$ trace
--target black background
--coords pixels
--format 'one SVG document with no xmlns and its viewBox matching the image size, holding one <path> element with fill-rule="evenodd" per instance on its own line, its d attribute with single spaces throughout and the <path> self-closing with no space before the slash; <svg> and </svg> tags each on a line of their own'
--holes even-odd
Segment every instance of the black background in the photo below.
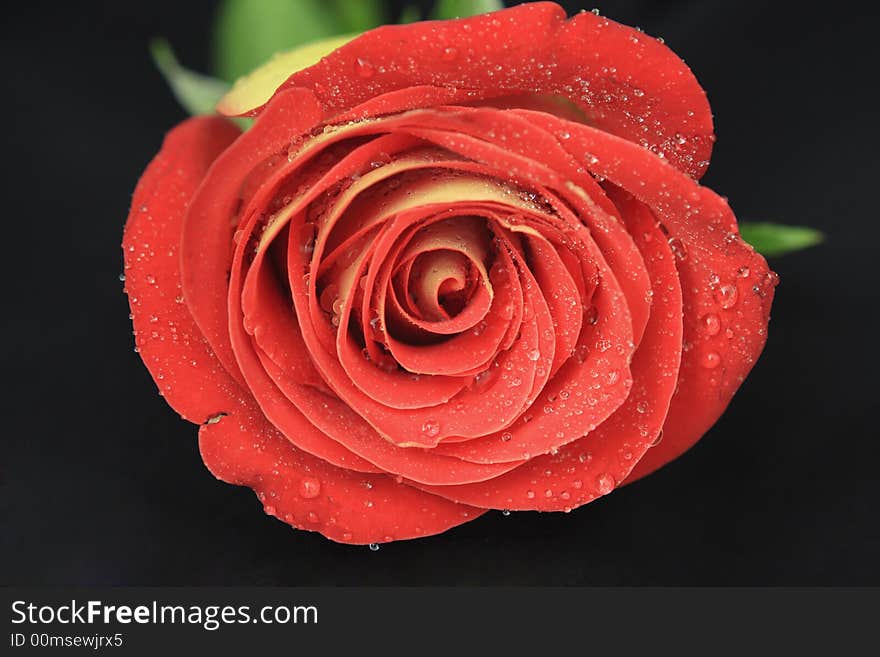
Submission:
<svg viewBox="0 0 880 657">
<path fill-rule="evenodd" d="M 195 429 L 166 406 L 133 349 L 127 305 L 119 281 L 122 229 L 134 185 L 167 129 L 184 117 L 148 58 L 146 44 L 151 36 L 167 35 L 187 65 L 205 71 L 209 64 L 209 30 L 214 2 L 13 3 L 4 9 L 0 57 L 3 116 L 4 317 L 0 350 L 4 385 L 0 469 L 0 584 L 632 584 L 880 584 L 876 334 L 878 314 L 877 243 L 878 118 L 876 101 L 876 17 L 857 5 L 836 2 L 818 10 L 784 3 L 595 1 L 605 15 L 660 36 L 688 62 L 709 94 L 719 138 L 705 183 L 729 197 L 739 217 L 817 226 L 829 235 L 824 246 L 770 261 L 781 277 L 766 351 L 724 417 L 693 450 L 651 477 L 570 514 L 493 513 L 435 538 L 384 545 L 378 552 L 336 544 L 265 517 L 252 491 L 215 482 L 198 457 Z"/>
</svg>

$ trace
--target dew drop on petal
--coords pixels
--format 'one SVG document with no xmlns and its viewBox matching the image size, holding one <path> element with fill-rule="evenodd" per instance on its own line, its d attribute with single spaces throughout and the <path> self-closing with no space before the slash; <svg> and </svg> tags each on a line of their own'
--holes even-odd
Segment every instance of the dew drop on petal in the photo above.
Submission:
<svg viewBox="0 0 880 657">
<path fill-rule="evenodd" d="M 368 62 L 361 58 L 357 58 L 355 65 L 356 71 L 359 77 L 366 79 L 373 77 L 375 70 L 373 66 Z"/>
<path fill-rule="evenodd" d="M 723 309 L 727 309 L 731 308 L 736 304 L 737 298 L 737 289 L 734 285 L 724 284 L 719 287 L 715 292 L 715 296 L 716 300 Z"/>
<path fill-rule="evenodd" d="M 673 254 L 677 260 L 682 261 L 687 260 L 687 251 L 682 241 L 677 238 L 673 237 L 668 239 L 668 244 Z"/>
<path fill-rule="evenodd" d="M 424 422 L 421 428 L 423 434 L 429 437 L 433 437 L 437 436 L 440 432 L 440 425 L 438 422 L 431 420 Z"/>
<path fill-rule="evenodd" d="M 702 355 L 701 363 L 704 367 L 708 369 L 712 369 L 716 367 L 720 364 L 721 360 L 720 356 L 717 352 L 713 351 L 707 351 Z"/>
<path fill-rule="evenodd" d="M 312 478 L 305 478 L 301 480 L 299 487 L 299 493 L 301 497 L 309 499 L 317 497 L 320 493 L 321 487 L 319 480 Z"/>
<path fill-rule="evenodd" d="M 590 305 L 585 312 L 585 320 L 588 324 L 593 325 L 597 323 L 599 315 L 597 307 L 594 305 Z"/>
<path fill-rule="evenodd" d="M 612 475 L 604 473 L 597 477 L 596 481 L 597 485 L 597 489 L 600 494 L 605 495 L 611 492 L 615 486 L 615 481 Z"/>
<path fill-rule="evenodd" d="M 374 552 L 379 550 L 380 546 L 376 543 L 370 543 L 369 545 L 369 549 Z"/>
<path fill-rule="evenodd" d="M 716 335 L 720 331 L 721 325 L 719 317 L 713 313 L 709 313 L 702 318 L 701 322 L 704 330 L 707 335 L 712 336 Z"/>
</svg>

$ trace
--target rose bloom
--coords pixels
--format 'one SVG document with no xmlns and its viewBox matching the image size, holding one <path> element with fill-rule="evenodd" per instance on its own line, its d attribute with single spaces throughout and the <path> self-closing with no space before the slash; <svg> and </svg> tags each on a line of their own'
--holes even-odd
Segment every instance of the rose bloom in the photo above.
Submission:
<svg viewBox="0 0 880 657">
<path fill-rule="evenodd" d="M 122 245 L 137 348 L 167 402 L 184 418 L 198 424 L 201 456 L 218 479 L 254 488 L 267 514 L 340 542 L 366 544 L 431 535 L 476 518 L 487 510 L 569 511 L 651 472 L 686 451 L 720 416 L 763 348 L 776 278 L 762 257 L 742 240 L 727 201 L 696 182 L 707 167 L 714 136 L 706 96 L 685 64 L 660 41 L 588 12 L 569 19 L 555 3 L 537 3 L 466 19 L 380 27 L 336 48 L 315 46 L 281 56 L 239 83 L 219 105 L 221 113 L 257 117 L 246 133 L 222 116 L 192 118 L 172 130 L 137 186 Z"/>
</svg>

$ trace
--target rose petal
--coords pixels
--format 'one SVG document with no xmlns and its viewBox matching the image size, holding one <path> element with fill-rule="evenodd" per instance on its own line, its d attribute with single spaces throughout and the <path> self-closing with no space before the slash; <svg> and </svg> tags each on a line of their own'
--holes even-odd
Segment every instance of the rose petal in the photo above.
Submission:
<svg viewBox="0 0 880 657">
<path fill-rule="evenodd" d="M 684 301 L 684 343 L 690 347 L 683 354 L 678 392 L 672 402 L 662 443 L 648 453 L 636 469 L 633 478 L 644 476 L 684 452 L 696 442 L 721 415 L 763 349 L 776 278 L 769 270 L 765 260 L 739 237 L 735 217 L 726 202 L 710 190 L 699 185 L 656 156 L 626 141 L 586 126 L 578 126 L 564 145 L 576 158 L 590 152 L 596 159 L 591 169 L 629 192 L 651 209 L 665 228 L 678 254 L 675 259 L 679 273 Z M 558 120 L 545 114 L 520 112 L 551 131 L 559 126 Z M 718 317 L 719 331 L 710 336 L 702 329 L 709 314 Z"/>
<path fill-rule="evenodd" d="M 386 475 L 364 474 L 336 467 L 298 450 L 265 419 L 260 408 L 245 397 L 237 402 L 231 397 L 227 405 L 229 415 L 215 423 L 202 426 L 199 435 L 199 444 L 203 461 L 215 476 L 229 483 L 252 487 L 263 504 L 266 512 L 298 528 L 318 532 L 335 541 L 354 544 L 378 543 L 436 534 L 480 516 L 484 510 L 454 503 L 396 482 L 394 478 Z"/>
<path fill-rule="evenodd" d="M 274 96 L 259 120 L 218 157 L 192 199 L 184 221 L 181 247 L 181 274 L 183 294 L 190 312 L 202 333 L 229 374 L 239 382 L 243 383 L 229 340 L 227 302 L 228 277 L 231 265 L 234 224 L 241 186 L 246 176 L 256 165 L 277 153 L 297 136 L 307 131 L 321 116 L 313 94 L 303 89 L 293 89 Z"/>
<path fill-rule="evenodd" d="M 316 65 L 295 73 L 279 88 L 302 87 L 312 89 L 328 113 L 340 112 L 380 95 L 406 88 L 427 85 L 470 90 L 471 100 L 523 93 L 564 96 L 577 105 L 589 118 L 590 124 L 663 153 L 678 167 L 698 178 L 705 171 L 713 141 L 711 113 L 704 93 L 686 64 L 662 43 L 631 28 L 585 11 L 568 20 L 563 9 L 552 3 L 530 3 L 496 13 L 449 21 L 429 21 L 400 26 L 385 26 L 367 32 L 324 58 Z"/>
<path fill-rule="evenodd" d="M 240 132 L 230 121 L 217 118 L 200 117 L 185 121 L 167 135 L 160 151 L 147 168 L 136 188 L 123 239 L 126 282 L 138 350 L 166 401 L 184 418 L 196 423 L 202 423 L 226 410 L 227 390 L 246 395 L 224 370 L 194 322 L 183 301 L 181 288 L 179 243 L 184 216 L 190 199 L 216 157 L 239 136 Z"/>
<path fill-rule="evenodd" d="M 486 482 L 461 486 L 418 486 L 423 489 L 451 499 L 490 508 L 551 511 L 570 510 L 608 493 L 623 481 L 659 434 L 675 387 L 682 341 L 681 293 L 671 251 L 649 212 L 634 211 L 626 211 L 627 224 L 633 232 L 651 276 L 654 294 L 648 328 L 632 362 L 633 385 L 629 396 L 613 415 L 584 437 L 561 447 L 556 452 L 535 457 L 511 472 Z"/>
</svg>

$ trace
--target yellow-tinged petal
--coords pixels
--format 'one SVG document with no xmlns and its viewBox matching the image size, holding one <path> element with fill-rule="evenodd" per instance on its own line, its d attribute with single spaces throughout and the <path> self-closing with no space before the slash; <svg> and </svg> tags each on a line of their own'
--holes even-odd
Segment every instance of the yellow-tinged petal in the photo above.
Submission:
<svg viewBox="0 0 880 657">
<path fill-rule="evenodd" d="M 267 62 L 247 75 L 238 79 L 230 90 L 218 103 L 216 108 L 219 113 L 228 116 L 242 116 L 265 104 L 284 81 L 296 72 L 316 64 L 324 57 L 353 39 L 356 35 L 341 35 L 303 45 L 288 51 L 277 53 Z"/>
</svg>

